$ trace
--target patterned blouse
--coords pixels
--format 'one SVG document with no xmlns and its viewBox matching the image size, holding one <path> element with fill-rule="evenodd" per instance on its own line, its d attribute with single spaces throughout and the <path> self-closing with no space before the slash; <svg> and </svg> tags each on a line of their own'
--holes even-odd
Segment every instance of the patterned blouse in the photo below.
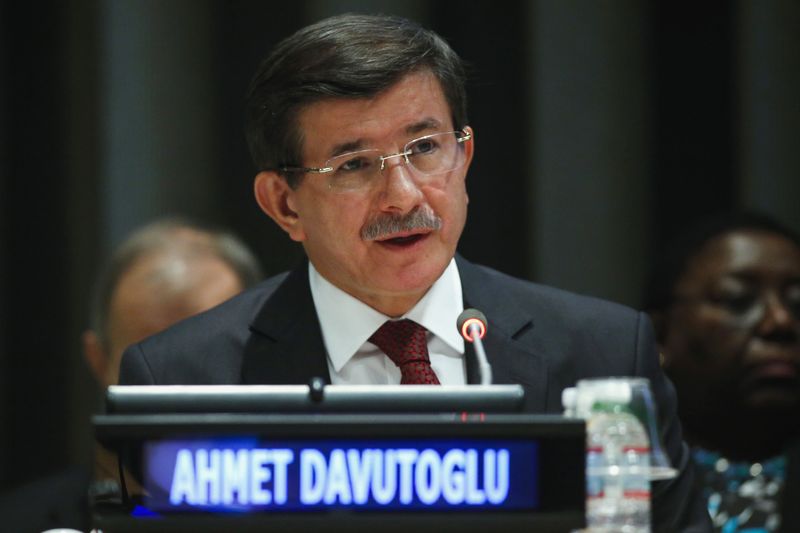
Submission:
<svg viewBox="0 0 800 533">
<path fill-rule="evenodd" d="M 779 531 L 781 522 L 780 505 L 786 474 L 786 457 L 780 456 L 758 463 L 732 462 L 718 453 L 694 447 L 692 452 L 698 471 L 698 481 L 708 502 L 708 509 L 711 516 L 715 531 L 723 533 L 762 533 Z"/>
</svg>

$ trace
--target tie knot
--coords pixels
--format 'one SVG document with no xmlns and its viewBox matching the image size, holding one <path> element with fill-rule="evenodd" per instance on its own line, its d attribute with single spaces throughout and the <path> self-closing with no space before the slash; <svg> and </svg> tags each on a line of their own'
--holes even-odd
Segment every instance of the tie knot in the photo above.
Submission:
<svg viewBox="0 0 800 533">
<path fill-rule="evenodd" d="M 401 383 L 405 384 L 414 383 L 421 383 L 438 384 L 439 382 L 430 364 L 427 345 L 426 328 L 411 320 L 404 319 L 393 321 L 386 321 L 368 340 L 377 346 L 400 368 L 402 375 Z"/>
</svg>

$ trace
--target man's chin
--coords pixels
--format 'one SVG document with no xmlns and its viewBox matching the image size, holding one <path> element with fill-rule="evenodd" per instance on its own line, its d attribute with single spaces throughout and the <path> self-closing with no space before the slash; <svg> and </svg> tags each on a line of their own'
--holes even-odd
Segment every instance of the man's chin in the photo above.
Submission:
<svg viewBox="0 0 800 533">
<path fill-rule="evenodd" d="M 439 254 L 425 256 L 412 261 L 395 265 L 387 265 L 382 275 L 382 280 L 387 286 L 391 286 L 400 291 L 411 290 L 428 289 L 439 279 L 447 267 L 450 260 Z"/>
</svg>

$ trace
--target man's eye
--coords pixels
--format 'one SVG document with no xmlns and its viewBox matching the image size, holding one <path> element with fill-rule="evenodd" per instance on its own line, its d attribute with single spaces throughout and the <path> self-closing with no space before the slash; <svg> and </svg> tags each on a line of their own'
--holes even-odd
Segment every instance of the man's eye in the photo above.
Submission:
<svg viewBox="0 0 800 533">
<path fill-rule="evenodd" d="M 423 154 L 427 154 L 432 152 L 436 150 L 437 146 L 436 142 L 430 139 L 425 139 L 417 142 L 412 145 L 411 150 L 411 155 Z"/>
<path fill-rule="evenodd" d="M 369 159 L 362 157 L 358 157 L 356 158 L 348 159 L 340 165 L 337 169 L 337 171 L 346 172 L 353 172 L 363 170 L 369 167 L 370 163 Z"/>
</svg>

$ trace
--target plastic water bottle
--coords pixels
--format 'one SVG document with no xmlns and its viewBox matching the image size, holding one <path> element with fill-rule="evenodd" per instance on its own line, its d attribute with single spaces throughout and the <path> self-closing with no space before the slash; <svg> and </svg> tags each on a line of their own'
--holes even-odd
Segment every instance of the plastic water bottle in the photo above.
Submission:
<svg viewBox="0 0 800 533">
<path fill-rule="evenodd" d="M 598 425 L 604 425 L 603 415 L 588 419 L 587 425 L 586 468 L 586 499 L 587 525 L 591 527 L 598 522 L 594 517 L 602 508 L 602 504 L 605 497 L 605 479 L 607 472 L 606 467 L 604 435 L 597 430 Z"/>
<path fill-rule="evenodd" d="M 586 486 L 587 514 L 597 507 L 599 501 L 604 497 L 604 479 L 605 473 L 604 444 L 601 434 L 593 429 L 604 415 L 587 419 L 586 467 Z M 577 413 L 577 390 L 573 386 L 562 390 L 562 402 L 565 417 L 573 418 L 581 416 Z M 587 515 L 587 521 L 591 524 L 591 519 Z"/>
<path fill-rule="evenodd" d="M 613 384 L 622 386 L 600 391 L 587 424 L 587 524 L 591 532 L 650 533 L 649 438 L 643 426 L 627 407 L 631 392 L 625 389 L 624 384 Z"/>
</svg>

